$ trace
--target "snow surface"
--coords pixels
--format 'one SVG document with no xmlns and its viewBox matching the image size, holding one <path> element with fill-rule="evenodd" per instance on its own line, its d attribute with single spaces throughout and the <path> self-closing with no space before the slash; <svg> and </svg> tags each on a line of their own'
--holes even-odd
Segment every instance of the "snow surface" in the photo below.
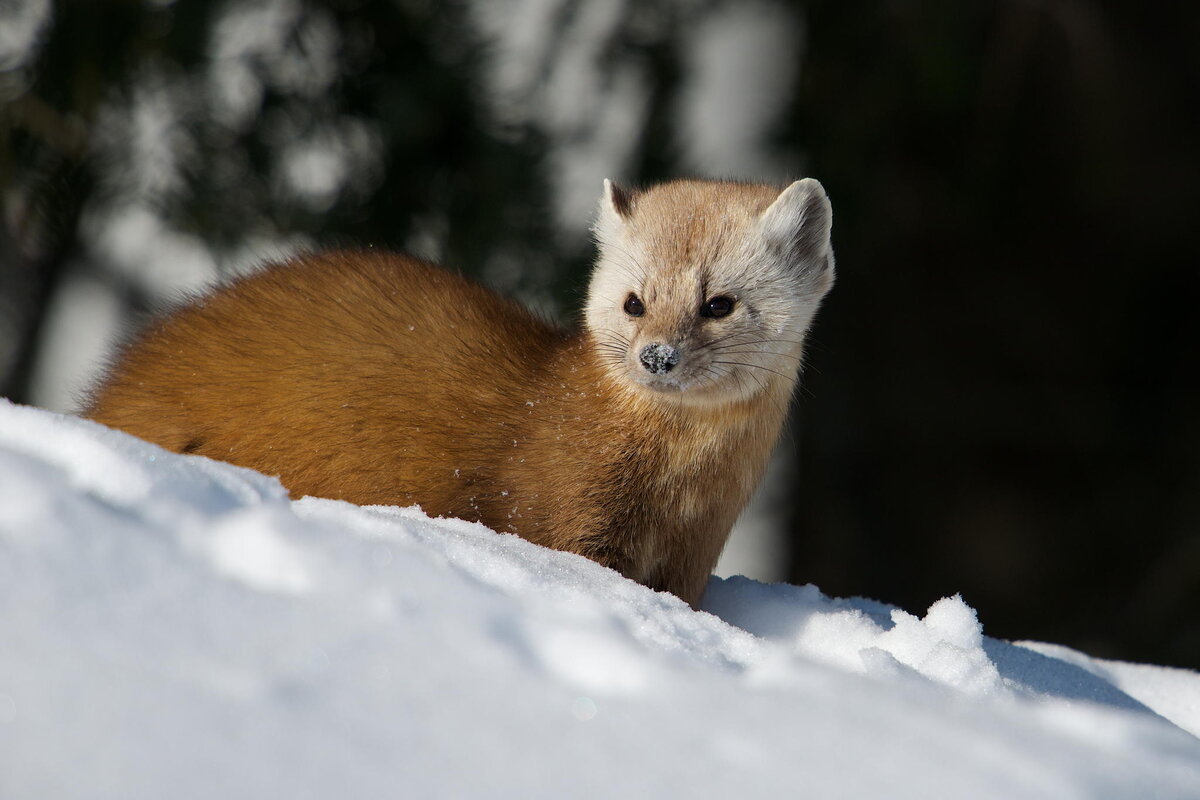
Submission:
<svg viewBox="0 0 1200 800">
<path fill-rule="evenodd" d="M 205 458 L 178 456 L 92 423 L 0 400 L 0 798 L 483 797 L 581 797 L 1200 798 L 1200 675 L 1188 671 L 1100 661 L 1059 646 L 1003 642 L 983 636 L 975 611 L 957 596 L 938 601 L 921 617 L 877 602 L 826 598 L 816 588 L 713 578 L 702 613 L 576 556 L 550 551 L 463 521 L 429 519 L 416 509 L 362 507 L 321 499 L 291 501 L 275 479 Z"/>
</svg>

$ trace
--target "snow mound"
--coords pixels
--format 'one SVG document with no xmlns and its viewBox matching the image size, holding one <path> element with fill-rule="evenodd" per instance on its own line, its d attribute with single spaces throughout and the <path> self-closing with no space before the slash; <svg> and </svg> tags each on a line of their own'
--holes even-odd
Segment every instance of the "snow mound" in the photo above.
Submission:
<svg viewBox="0 0 1200 800">
<path fill-rule="evenodd" d="M 550 551 L 467 522 L 428 518 L 416 508 L 364 507 L 312 498 L 291 502 L 276 480 L 226 464 L 176 455 L 92 423 L 0 401 L 0 798 L 615 796 L 634 798 L 740 796 L 1050 798 L 1200 798 L 1200 676 L 1188 671 L 1105 662 L 1053 645 L 1006 643 L 985 637 L 975 611 L 958 595 L 938 601 L 921 617 L 874 601 L 826 598 L 815 588 L 712 579 L 702 613 L 576 556 Z"/>
</svg>

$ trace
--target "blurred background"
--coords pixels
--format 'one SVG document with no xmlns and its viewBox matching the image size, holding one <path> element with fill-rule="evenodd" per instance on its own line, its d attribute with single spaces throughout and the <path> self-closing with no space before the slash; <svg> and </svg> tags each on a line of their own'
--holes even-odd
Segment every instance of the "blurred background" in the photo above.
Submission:
<svg viewBox="0 0 1200 800">
<path fill-rule="evenodd" d="M 592 254 L 587 230 L 605 176 L 637 185 L 678 176 L 733 177 L 782 183 L 807 174 L 821 179 L 833 200 L 839 277 L 812 334 L 806 374 L 792 423 L 759 497 L 739 527 L 721 571 L 816 585 L 832 595 L 867 595 L 919 612 L 939 597 L 961 591 L 993 636 L 1062 642 L 1100 656 L 1200 667 L 1200 241 L 1200 6 L 1089 0 L 806 2 L 782 0 L 325 0 L 6 0 L 0 9 L 0 396 L 70 411 L 116 341 L 150 312 L 256 263 L 310 246 L 359 245 L 406 249 L 442 261 L 569 323 L 579 307 Z"/>
</svg>

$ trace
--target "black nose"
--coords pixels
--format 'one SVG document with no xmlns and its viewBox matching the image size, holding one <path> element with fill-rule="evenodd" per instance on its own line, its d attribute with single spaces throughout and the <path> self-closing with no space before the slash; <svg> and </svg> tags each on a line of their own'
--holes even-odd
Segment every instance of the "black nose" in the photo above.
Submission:
<svg viewBox="0 0 1200 800">
<path fill-rule="evenodd" d="M 679 351 L 673 346 L 657 343 L 653 343 L 644 347 L 639 354 L 639 359 L 643 366 L 650 372 L 657 375 L 663 375 L 669 372 L 679 361 Z"/>
</svg>

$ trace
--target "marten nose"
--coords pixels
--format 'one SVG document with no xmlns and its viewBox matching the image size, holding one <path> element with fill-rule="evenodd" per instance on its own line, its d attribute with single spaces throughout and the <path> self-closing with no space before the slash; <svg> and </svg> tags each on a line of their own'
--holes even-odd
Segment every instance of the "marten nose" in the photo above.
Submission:
<svg viewBox="0 0 1200 800">
<path fill-rule="evenodd" d="M 663 375 L 669 372 L 679 361 L 679 352 L 674 346 L 658 343 L 646 345 L 640 352 L 639 359 L 643 366 L 650 372 L 657 375 Z"/>
</svg>

